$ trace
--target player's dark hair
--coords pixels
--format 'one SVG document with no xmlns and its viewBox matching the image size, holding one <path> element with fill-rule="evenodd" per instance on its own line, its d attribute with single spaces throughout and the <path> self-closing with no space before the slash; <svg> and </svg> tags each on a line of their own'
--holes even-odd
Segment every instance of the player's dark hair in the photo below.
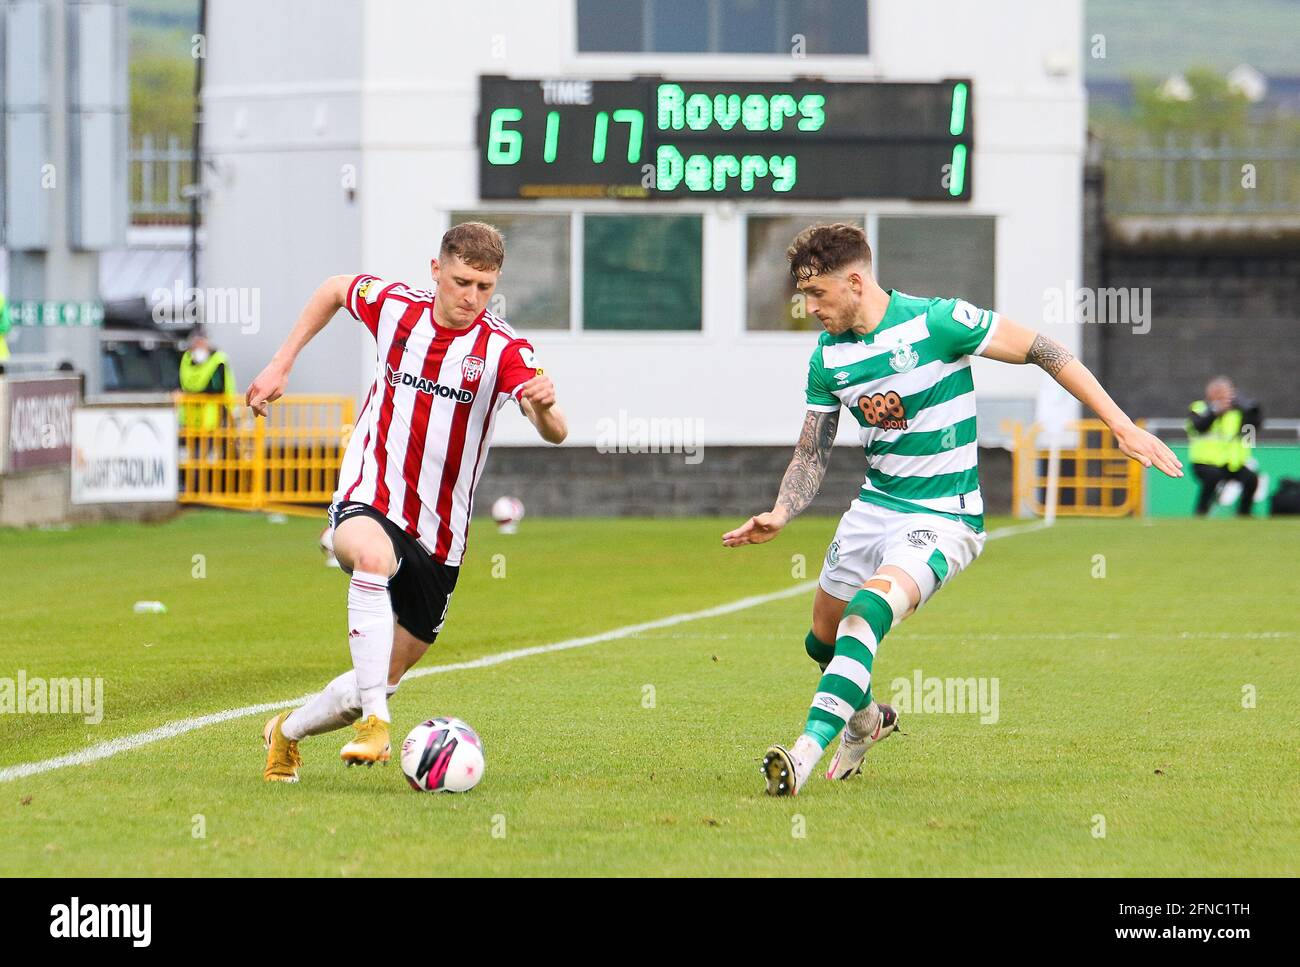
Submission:
<svg viewBox="0 0 1300 967">
<path fill-rule="evenodd" d="M 443 235 L 440 246 L 440 260 L 452 254 L 469 265 L 482 271 L 490 271 L 502 268 L 505 256 L 503 236 L 495 227 L 481 222 L 471 221 L 455 225 Z"/>
<path fill-rule="evenodd" d="M 871 267 L 872 253 L 863 230 L 856 226 L 844 223 L 812 225 L 797 235 L 786 253 L 792 275 L 796 281 L 801 281 L 823 273 L 834 272 L 850 264 L 861 261 Z"/>
</svg>

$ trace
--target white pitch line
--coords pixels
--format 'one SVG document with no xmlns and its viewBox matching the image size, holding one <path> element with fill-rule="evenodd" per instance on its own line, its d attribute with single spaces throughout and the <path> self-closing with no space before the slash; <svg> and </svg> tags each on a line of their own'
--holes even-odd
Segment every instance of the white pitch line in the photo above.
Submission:
<svg viewBox="0 0 1300 967">
<path fill-rule="evenodd" d="M 986 540 L 991 540 L 1001 537 L 1012 536 L 1022 533 L 1028 533 L 1050 528 L 1055 525 L 1041 518 L 1024 524 L 1008 525 L 987 533 Z"/>
<path fill-rule="evenodd" d="M 407 673 L 403 680 L 450 672 L 488 667 L 527 657 L 588 646 L 686 622 L 724 615 L 808 592 L 816 586 L 817 581 L 808 581 L 777 592 L 743 598 L 729 603 L 693 612 L 673 615 L 592 635 L 489 655 L 475 660 L 416 669 Z M 21 764 L 0 769 L 0 783 L 70 766 L 87 764 L 205 727 L 234 719 L 270 712 L 304 704 L 314 696 L 314 692 L 297 698 L 227 710 L 172 722 L 150 730 L 99 743 L 76 752 L 32 763 Z"/>
<path fill-rule="evenodd" d="M 282 709 L 287 705 L 299 705 L 311 699 L 317 692 L 295 699 L 222 711 L 202 716 L 170 722 L 154 729 L 99 743 L 76 752 L 37 762 L 17 765 L 0 769 L 0 782 L 5 782 L 69 766 L 89 764 L 146 745 L 229 720 Z"/>
<path fill-rule="evenodd" d="M 521 658 L 581 647 L 636 635 L 644 632 L 696 620 L 720 616 L 811 591 L 818 585 L 816 580 L 800 583 L 782 591 L 740 599 L 730 603 L 694 612 L 678 614 L 589 636 L 495 654 L 464 662 L 412 670 L 403 676 L 403 680 L 462 670 L 488 667 Z"/>
<path fill-rule="evenodd" d="M 693 612 L 677 614 L 596 634 L 543 645 L 503 652 L 464 662 L 413 669 L 403 677 L 403 681 L 431 675 L 488 667 L 527 657 L 589 646 L 687 622 L 725 615 L 808 592 L 815 588 L 818 582 L 813 579 L 780 591 L 747 597 L 725 604 Z M 75 752 L 36 762 L 20 764 L 0 769 L 0 783 L 14 780 L 70 766 L 83 765 L 226 721 L 270 712 L 304 704 L 318 693 L 313 692 L 297 698 L 227 710 L 167 723 L 156 728 L 100 743 Z M 1043 521 L 1028 525 L 1014 525 L 989 532 L 986 538 L 991 539 L 1044 528 Z"/>
</svg>

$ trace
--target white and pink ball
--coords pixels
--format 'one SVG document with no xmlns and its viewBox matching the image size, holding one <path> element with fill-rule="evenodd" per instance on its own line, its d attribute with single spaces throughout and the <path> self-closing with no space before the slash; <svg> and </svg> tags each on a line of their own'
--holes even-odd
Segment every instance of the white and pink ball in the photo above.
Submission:
<svg viewBox="0 0 1300 967">
<path fill-rule="evenodd" d="M 472 789 L 482 778 L 485 763 L 481 738 L 468 724 L 454 717 L 441 717 L 428 720 L 415 727 L 402 743 L 400 759 L 403 771 L 412 788 L 421 792 L 463 792 Z"/>
<path fill-rule="evenodd" d="M 515 533 L 525 513 L 524 505 L 519 499 L 508 496 L 504 496 L 497 499 L 493 504 L 491 510 L 492 515 L 502 533 Z"/>
</svg>

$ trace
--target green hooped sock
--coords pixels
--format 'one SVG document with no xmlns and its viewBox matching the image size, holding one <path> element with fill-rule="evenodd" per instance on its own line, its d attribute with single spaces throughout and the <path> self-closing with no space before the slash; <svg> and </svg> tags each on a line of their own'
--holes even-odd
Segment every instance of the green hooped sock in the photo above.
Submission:
<svg viewBox="0 0 1300 967">
<path fill-rule="evenodd" d="M 869 682 L 862 701 L 854 711 L 858 711 L 870 705 L 874 699 L 873 696 L 871 683 Z"/>
<path fill-rule="evenodd" d="M 835 643 L 834 658 L 845 658 L 841 671 L 854 671 L 854 678 L 828 672 L 823 675 L 808 714 L 805 732 L 818 741 L 824 750 L 836 737 L 854 712 L 870 702 L 870 678 L 875 648 L 890 628 L 893 618 L 892 609 L 879 594 L 865 590 L 858 592 L 845 609 L 844 616 L 857 615 L 865 620 L 875 641 L 865 642 L 848 635 L 840 636 Z M 866 688 L 858 686 L 856 679 L 866 681 Z"/>
<path fill-rule="evenodd" d="M 809 657 L 817 663 L 824 670 L 834 656 L 835 648 L 833 644 L 822 641 L 810 630 L 805 639 L 805 650 Z"/>
</svg>

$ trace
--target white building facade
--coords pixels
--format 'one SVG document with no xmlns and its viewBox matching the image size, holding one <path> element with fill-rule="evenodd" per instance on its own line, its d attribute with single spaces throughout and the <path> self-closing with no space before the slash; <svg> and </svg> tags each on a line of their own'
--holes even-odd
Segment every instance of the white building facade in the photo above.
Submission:
<svg viewBox="0 0 1300 967">
<path fill-rule="evenodd" d="M 328 275 L 363 271 L 424 285 L 443 230 L 468 215 L 503 223 L 508 253 L 495 308 L 534 342 L 570 418 L 572 445 L 596 445 L 602 423 L 628 417 L 701 419 L 706 445 L 792 444 L 802 421 L 805 375 L 818 330 L 814 318 L 789 329 L 784 249 L 795 230 L 815 220 L 855 220 L 868 230 L 881 285 L 917 294 L 962 297 L 1032 326 L 1040 325 L 1048 294 L 1082 282 L 1082 174 L 1086 114 L 1082 75 L 1083 19 L 1080 1 L 854 0 L 846 17 L 825 25 L 846 8 L 823 4 L 813 33 L 801 34 L 799 18 L 816 6 L 747 0 L 697 0 L 698 40 L 672 19 L 693 9 L 685 0 L 632 0 L 595 6 L 579 0 L 489 0 L 470 6 L 420 0 L 227 0 L 209 7 L 205 98 L 205 250 L 199 272 L 204 286 L 256 290 L 259 321 L 209 319 L 209 329 L 245 386 L 275 350 L 315 286 Z M 480 199 L 479 90 L 483 74 L 527 79 L 612 80 L 644 75 L 701 81 L 783 84 L 802 78 L 860 82 L 970 80 L 972 94 L 971 198 L 961 202 L 868 198 Z M 342 312 L 299 360 L 289 391 L 360 394 L 373 376 L 371 337 Z M 1038 369 L 975 361 L 983 443 L 998 441 L 1003 417 L 1030 417 L 1043 376 Z M 610 240 L 662 230 L 672 241 L 671 265 L 618 264 Z M 497 426 L 500 444 L 538 442 L 524 419 L 512 415 Z M 1050 334 L 1077 352 L 1078 330 L 1062 325 Z M 639 321 L 625 298 L 640 291 L 650 307 Z M 619 21 L 614 7 L 636 9 L 639 25 Z M 771 20 L 771 43 L 745 40 Z M 620 308 L 606 310 L 608 292 L 624 295 Z M 844 420 L 841 443 L 854 439 L 854 423 Z M 852 52 L 820 53 L 833 40 Z"/>
</svg>

